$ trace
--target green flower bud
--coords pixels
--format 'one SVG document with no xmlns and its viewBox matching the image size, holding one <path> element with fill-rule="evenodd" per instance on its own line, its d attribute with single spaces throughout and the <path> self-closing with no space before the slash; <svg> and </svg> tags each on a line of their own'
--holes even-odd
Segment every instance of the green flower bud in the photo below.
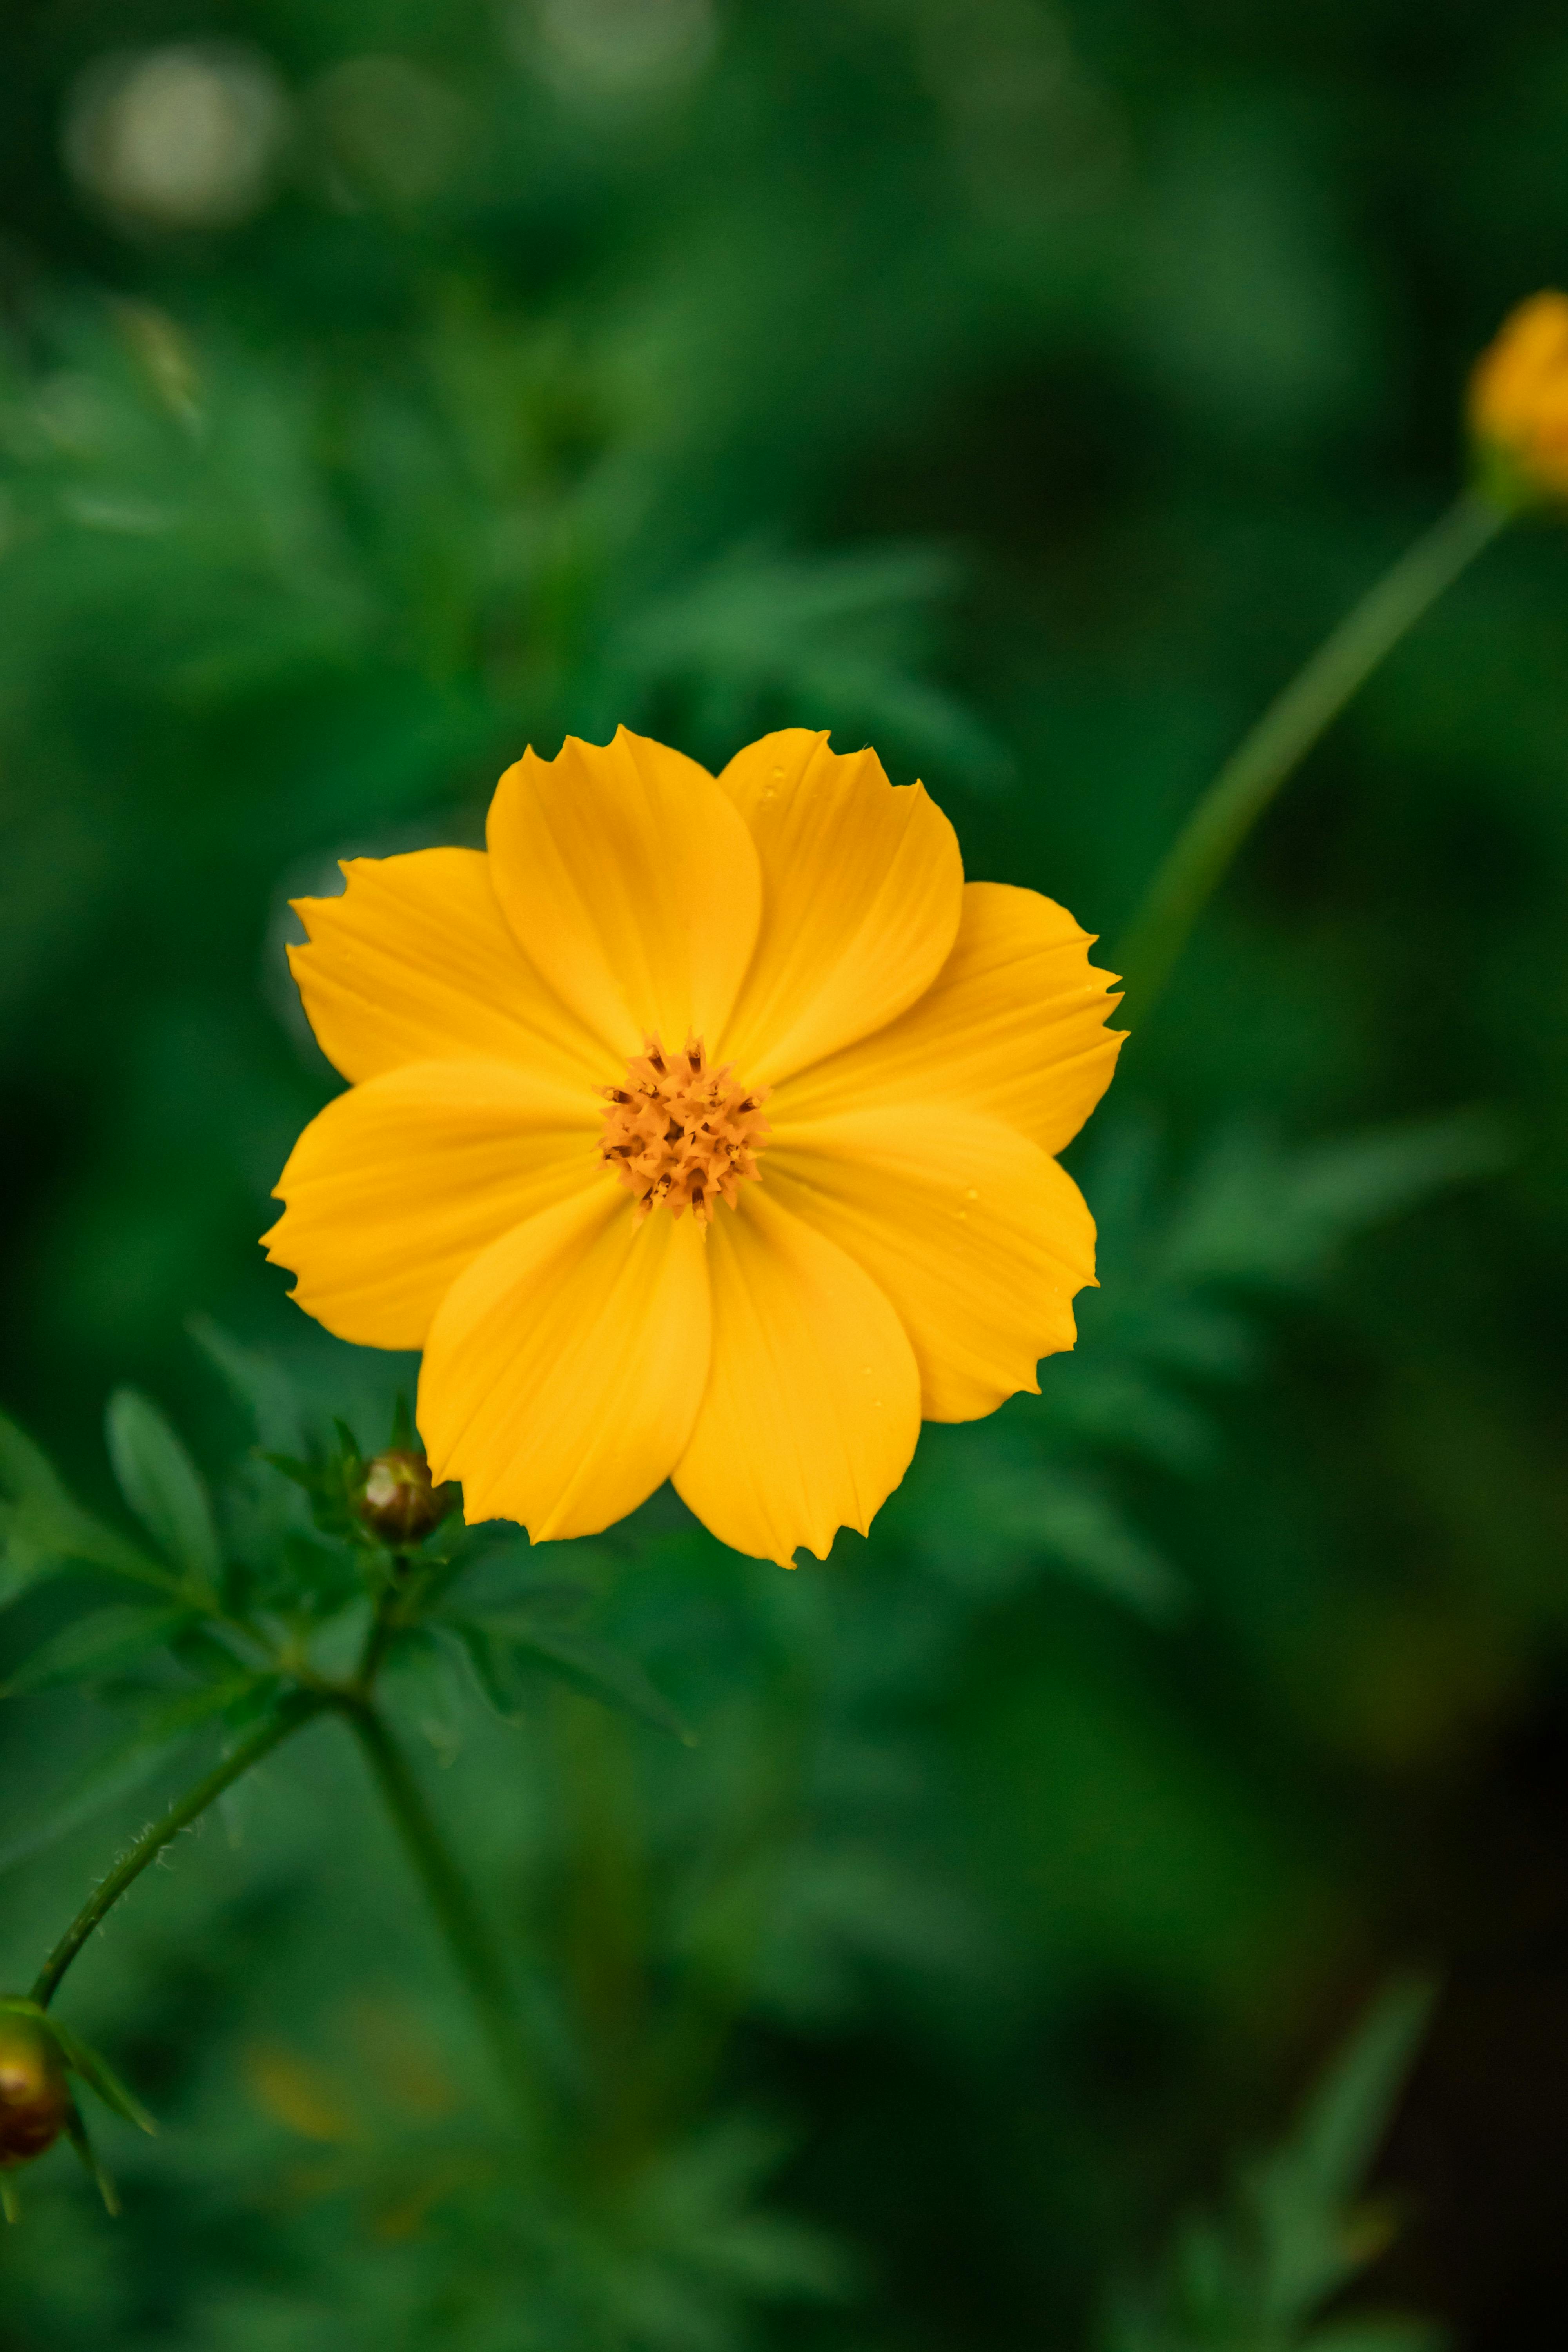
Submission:
<svg viewBox="0 0 1568 2352">
<path fill-rule="evenodd" d="M 0 2007 L 0 2168 L 18 2167 L 43 2154 L 69 2125 L 75 2110 L 58 2046 L 45 2022 L 18 2010 Z"/>
<path fill-rule="evenodd" d="M 457 1504 L 457 1489 L 449 1483 L 433 1486 L 425 1455 L 403 1449 L 390 1449 L 369 1461 L 357 1509 L 362 1522 L 383 1542 L 393 1547 L 415 1543 L 426 1537 Z"/>
</svg>

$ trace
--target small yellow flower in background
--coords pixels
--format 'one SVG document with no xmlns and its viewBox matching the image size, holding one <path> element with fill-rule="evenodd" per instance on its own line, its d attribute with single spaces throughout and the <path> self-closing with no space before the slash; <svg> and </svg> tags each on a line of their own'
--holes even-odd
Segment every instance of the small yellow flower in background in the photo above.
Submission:
<svg viewBox="0 0 1568 2352">
<path fill-rule="evenodd" d="M 963 1422 L 1037 1384 L 1037 1360 L 1074 1343 L 1073 1295 L 1093 1280 L 1093 1221 L 1056 1158 L 1103 1094 L 1121 1040 L 1103 1025 L 1115 1000 L 1070 915 L 1031 890 L 964 881 L 954 830 L 920 786 L 892 788 L 874 753 L 834 754 L 825 735 L 788 730 L 742 750 L 717 779 L 684 755 L 622 730 L 606 749 L 570 740 L 552 762 L 528 753 L 500 779 L 488 817 L 488 854 L 454 847 L 346 864 L 343 896 L 300 902 L 310 941 L 290 960 L 322 1049 L 353 1085 L 305 1129 L 277 1187 L 287 1211 L 266 1239 L 304 1308 L 348 1340 L 425 1351 L 416 1413 L 434 1479 L 461 1479 L 468 1519 L 517 1518 L 536 1540 L 598 1532 L 668 1479 L 724 1543 L 788 1565 L 801 1545 L 825 1557 L 841 1524 L 864 1530 L 912 1458 L 921 1417 Z"/>
<path fill-rule="evenodd" d="M 1516 308 L 1476 364 L 1469 385 L 1468 412 L 1471 429 L 1487 466 L 1488 484 L 1509 507 L 1545 499 L 1568 499 L 1568 295 L 1552 289 L 1535 294 Z"/>
</svg>

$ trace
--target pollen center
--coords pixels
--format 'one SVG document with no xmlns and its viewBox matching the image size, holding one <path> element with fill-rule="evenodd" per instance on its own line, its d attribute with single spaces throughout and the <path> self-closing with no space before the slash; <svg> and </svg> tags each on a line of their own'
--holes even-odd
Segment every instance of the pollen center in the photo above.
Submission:
<svg viewBox="0 0 1568 2352">
<path fill-rule="evenodd" d="M 689 1206 L 698 1223 L 707 1224 L 720 1197 L 734 1205 L 739 1183 L 757 1174 L 756 1154 L 771 1131 L 758 1112 L 770 1089 L 747 1089 L 736 1080 L 731 1066 L 709 1068 L 701 1041 L 690 1037 L 680 1053 L 667 1055 L 658 1038 L 648 1038 L 642 1055 L 629 1058 L 623 1085 L 604 1089 L 609 1105 L 601 1148 L 601 1158 L 637 1196 L 639 1220 L 662 1202 L 677 1218 Z"/>
</svg>

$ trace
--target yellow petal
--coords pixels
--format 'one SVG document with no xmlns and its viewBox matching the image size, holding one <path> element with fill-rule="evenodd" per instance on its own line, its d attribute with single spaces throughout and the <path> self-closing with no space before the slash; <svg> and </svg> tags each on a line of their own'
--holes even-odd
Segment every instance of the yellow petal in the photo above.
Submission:
<svg viewBox="0 0 1568 2352">
<path fill-rule="evenodd" d="M 1493 443 L 1521 469 L 1535 490 L 1560 498 L 1568 490 L 1568 296 L 1551 289 L 1530 297 L 1511 312 L 1473 371 L 1469 389 L 1469 422 L 1481 441 Z"/>
<path fill-rule="evenodd" d="M 1036 1145 L 1002 1122 L 948 1107 L 868 1109 L 812 1123 L 781 1125 L 768 1149 L 763 1180 L 782 1203 L 854 1256 L 894 1305 L 911 1342 L 921 1372 L 923 1414 L 931 1420 L 960 1421 L 984 1415 L 1018 1389 L 1037 1390 L 1037 1359 L 1074 1344 L 1073 1295 L 1094 1279 L 1094 1225 L 1076 1184 Z"/>
<path fill-rule="evenodd" d="M 420 1347 L 442 1297 L 474 1258 L 522 1220 L 564 1196 L 607 1183 L 596 1158 L 598 1120 L 584 1116 L 576 1093 L 502 1062 L 426 1062 L 372 1077 L 331 1102 L 301 1134 L 275 1190 L 287 1210 L 265 1238 L 270 1259 L 297 1274 L 296 1301 L 339 1337 L 388 1349 Z"/>
<path fill-rule="evenodd" d="M 740 1551 L 789 1565 L 803 1544 L 825 1559 L 841 1523 L 863 1531 L 909 1465 L 919 1433 L 919 1384 L 910 1343 L 886 1297 L 856 1263 L 818 1232 L 787 1213 L 758 1185 L 746 1185 L 737 1211 L 720 1210 L 707 1234 L 713 1297 L 713 1352 L 709 1384 L 689 1444 L 674 1475 L 677 1489 L 695 1514 L 724 1542 Z"/>
<path fill-rule="evenodd" d="M 890 1026 L 807 1070 L 779 1091 L 767 1112 L 775 1126 L 883 1104 L 951 1102 L 1003 1119 L 1055 1156 L 1076 1134 L 1109 1084 L 1124 1036 L 1103 1026 L 1118 1000 L 1109 990 L 1111 977 L 1089 963 L 1091 939 L 1064 908 L 1031 890 L 973 882 L 964 887 L 962 924 L 952 954 L 928 992 Z"/>
<path fill-rule="evenodd" d="M 360 858 L 342 863 L 347 887 L 342 896 L 294 901 L 310 934 L 310 945 L 289 950 L 289 961 L 312 1027 L 323 1051 L 343 1075 L 356 1081 L 417 1061 L 469 1058 L 510 1060 L 587 1089 L 607 1083 L 604 1054 L 548 989 L 518 949 L 490 887 L 485 854 L 462 848 L 438 848 L 381 859 Z"/>
<path fill-rule="evenodd" d="M 709 1285 L 701 1230 L 693 1220 L 657 1213 L 637 1225 L 630 1197 L 607 1179 L 586 1195 L 545 1211 L 495 1244 L 454 1286 L 434 1319 L 421 1372 L 417 1416 L 435 1478 L 461 1478 L 468 1520 L 506 1517 L 523 1522 L 534 1541 L 596 1532 L 633 1509 L 669 1475 L 689 1436 L 708 1371 L 710 1339 Z"/>
<path fill-rule="evenodd" d="M 829 751 L 826 735 L 791 729 L 767 737 L 735 756 L 718 781 L 751 829 L 762 865 L 765 899 L 757 950 L 721 1051 L 749 1085 L 772 1084 L 895 1018 L 930 986 L 948 956 L 958 929 L 963 887 L 962 860 L 952 826 L 919 785 L 893 788 L 872 751 L 840 756 Z"/>
<path fill-rule="evenodd" d="M 693 1032 L 711 1047 L 727 1020 L 756 939 L 762 887 L 755 851 L 743 824 L 708 772 L 682 755 L 622 729 L 608 748 L 569 740 L 552 762 L 528 752 L 500 781 L 489 816 L 493 887 L 515 937 L 577 1016 L 610 1048 L 618 1064 L 653 1034 L 677 1051 Z"/>
</svg>

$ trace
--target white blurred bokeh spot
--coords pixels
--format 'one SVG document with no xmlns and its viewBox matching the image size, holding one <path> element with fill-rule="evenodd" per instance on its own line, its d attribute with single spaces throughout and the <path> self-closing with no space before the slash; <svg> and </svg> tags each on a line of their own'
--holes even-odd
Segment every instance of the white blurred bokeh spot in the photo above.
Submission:
<svg viewBox="0 0 1568 2352">
<path fill-rule="evenodd" d="M 655 96 L 693 79 L 707 63 L 716 45 L 718 30 L 713 0 L 524 0 L 512 13 L 510 31 L 513 49 L 564 98 L 612 100 Z"/>
<path fill-rule="evenodd" d="M 280 77 L 261 51 L 236 44 L 211 43 L 112 52 L 93 61 L 78 79 L 68 100 L 62 137 L 66 164 L 79 185 L 122 226 L 175 230 L 216 229 L 234 226 L 252 216 L 269 199 L 290 128 L 291 106 Z"/>
</svg>

